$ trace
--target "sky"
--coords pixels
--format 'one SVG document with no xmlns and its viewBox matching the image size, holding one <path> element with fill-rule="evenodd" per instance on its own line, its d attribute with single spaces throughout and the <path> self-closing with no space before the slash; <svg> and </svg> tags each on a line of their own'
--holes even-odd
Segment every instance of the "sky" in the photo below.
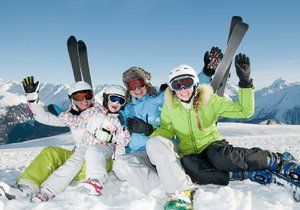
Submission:
<svg viewBox="0 0 300 210">
<path fill-rule="evenodd" d="M 190 65 L 198 72 L 203 68 L 203 54 L 213 46 L 217 46 L 225 51 L 231 17 L 235 15 L 242 16 L 244 21 L 249 24 L 249 29 L 240 46 L 237 53 L 245 53 L 250 57 L 253 80 L 256 88 L 261 88 L 269 85 L 275 80 L 281 77 L 293 82 L 300 81 L 300 1 L 294 0 L 279 1 L 265 0 L 231 1 L 163 0 L 49 0 L 0 0 L 0 7 L 0 79 L 19 82 L 26 76 L 33 75 L 40 81 L 58 84 L 66 83 L 71 84 L 74 80 L 66 43 L 69 36 L 75 35 L 78 40 L 83 40 L 87 46 L 93 85 L 108 83 L 122 84 L 122 73 L 132 66 L 139 66 L 152 73 L 152 82 L 155 86 L 167 80 L 169 71 L 177 65 L 184 63 Z M 233 65 L 231 81 L 238 83 Z"/>
</svg>

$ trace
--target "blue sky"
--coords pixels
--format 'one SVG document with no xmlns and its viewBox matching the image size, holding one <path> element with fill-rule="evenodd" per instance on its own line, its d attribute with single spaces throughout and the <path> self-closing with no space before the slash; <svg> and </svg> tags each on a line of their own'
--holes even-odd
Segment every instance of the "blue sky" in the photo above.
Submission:
<svg viewBox="0 0 300 210">
<path fill-rule="evenodd" d="M 63 0 L 59 1 L 39 0 L 1 0 L 0 5 L 0 40 L 1 44 L 0 53 L 0 79 L 19 81 L 25 76 L 34 75 L 41 81 L 53 83 L 73 83 L 73 76 L 66 46 L 67 39 L 71 34 L 85 41 L 88 51 L 93 84 L 114 83 L 121 84 L 121 73 L 131 66 L 141 66 L 152 73 L 152 82 L 157 85 L 166 80 L 170 69 L 178 64 L 185 63 L 190 65 L 199 71 L 203 65 L 203 54 L 214 45 L 225 49 L 231 17 L 235 15 L 242 16 L 244 20 L 250 27 L 238 51 L 246 53 L 251 59 L 253 76 L 257 89 L 271 84 L 278 77 L 283 77 L 291 81 L 300 81 L 300 2 L 296 0 L 276 1 L 267 0 L 229 1 L 165 0 Z M 236 81 L 235 77 L 231 78 Z"/>
</svg>

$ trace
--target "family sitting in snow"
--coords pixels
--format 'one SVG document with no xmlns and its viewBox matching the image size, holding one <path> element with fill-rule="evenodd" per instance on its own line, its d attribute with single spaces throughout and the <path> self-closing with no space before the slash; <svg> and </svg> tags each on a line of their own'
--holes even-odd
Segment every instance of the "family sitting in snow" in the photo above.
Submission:
<svg viewBox="0 0 300 210">
<path fill-rule="evenodd" d="M 150 84 L 150 73 L 139 67 L 132 67 L 123 73 L 123 80 L 126 90 L 116 86 L 112 86 L 103 91 L 101 104 L 95 103 L 92 88 L 85 82 L 76 82 L 70 88 L 68 94 L 72 104 L 68 111 L 55 114 L 45 111 L 38 101 L 38 82 L 34 82 L 32 77 L 24 79 L 23 84 L 27 100 L 36 120 L 42 123 L 55 126 L 68 126 L 77 144 L 74 152 L 57 147 L 47 147 L 38 155 L 20 176 L 16 185 L 34 202 L 47 201 L 62 192 L 73 181 L 85 180 L 78 185 L 83 191 L 93 195 L 101 195 L 107 176 L 107 171 L 112 170 L 119 179 L 126 181 L 144 193 L 148 193 L 162 184 L 169 198 L 166 207 L 178 206 L 182 205 L 191 207 L 193 194 L 201 184 L 216 184 L 227 185 L 230 180 L 239 180 L 248 179 L 264 184 L 270 182 L 271 176 L 270 171 L 279 171 L 288 176 L 293 168 L 293 173 L 300 174 L 300 168 L 289 153 L 275 153 L 257 148 L 250 149 L 234 147 L 222 138 L 217 128 L 217 121 L 220 116 L 232 118 L 250 118 L 254 112 L 254 96 L 253 81 L 250 75 L 250 59 L 244 54 L 237 55 L 234 62 L 239 82 L 238 102 L 234 102 L 214 94 L 213 90 L 209 84 L 222 57 L 221 51 L 217 48 L 213 47 L 210 52 L 204 54 L 204 69 L 198 75 L 193 68 L 187 65 L 180 65 L 169 71 L 168 86 L 164 85 L 159 91 Z M 85 160 L 86 166 L 82 168 Z"/>
</svg>

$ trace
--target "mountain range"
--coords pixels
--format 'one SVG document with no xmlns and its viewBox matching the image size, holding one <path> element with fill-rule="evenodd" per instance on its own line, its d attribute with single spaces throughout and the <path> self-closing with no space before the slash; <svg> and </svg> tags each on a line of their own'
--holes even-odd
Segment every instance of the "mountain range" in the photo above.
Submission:
<svg viewBox="0 0 300 210">
<path fill-rule="evenodd" d="M 39 138 L 67 132 L 70 129 L 62 127 L 54 127 L 43 125 L 35 121 L 31 115 L 24 96 L 24 92 L 21 84 L 15 82 L 0 80 L 0 144 L 4 144 L 9 143 L 25 141 L 29 139 Z M 220 119 L 220 121 L 227 121 L 255 123 L 260 123 L 270 119 L 273 119 L 284 124 L 300 124 L 300 82 L 292 83 L 280 78 L 268 87 L 255 91 L 255 114 L 249 119 L 244 120 Z M 57 104 L 62 110 L 66 110 L 70 104 L 67 95 L 68 85 L 62 84 L 41 83 L 39 95 L 40 101 L 46 105 L 51 104 Z M 225 97 L 231 98 L 233 100 L 237 100 L 237 95 L 238 87 L 232 83 L 228 83 L 225 93 Z M 101 91 L 106 85 L 99 85 L 95 87 L 95 95 Z"/>
</svg>

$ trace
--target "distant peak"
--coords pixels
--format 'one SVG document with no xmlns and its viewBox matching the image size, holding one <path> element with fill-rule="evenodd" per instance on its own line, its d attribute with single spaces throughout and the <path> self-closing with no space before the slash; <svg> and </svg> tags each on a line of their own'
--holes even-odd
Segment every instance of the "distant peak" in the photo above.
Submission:
<svg viewBox="0 0 300 210">
<path fill-rule="evenodd" d="M 273 82 L 273 84 L 269 87 L 278 88 L 282 88 L 286 87 L 291 83 L 289 82 L 284 78 L 283 79 L 282 77 L 278 79 Z"/>
</svg>

